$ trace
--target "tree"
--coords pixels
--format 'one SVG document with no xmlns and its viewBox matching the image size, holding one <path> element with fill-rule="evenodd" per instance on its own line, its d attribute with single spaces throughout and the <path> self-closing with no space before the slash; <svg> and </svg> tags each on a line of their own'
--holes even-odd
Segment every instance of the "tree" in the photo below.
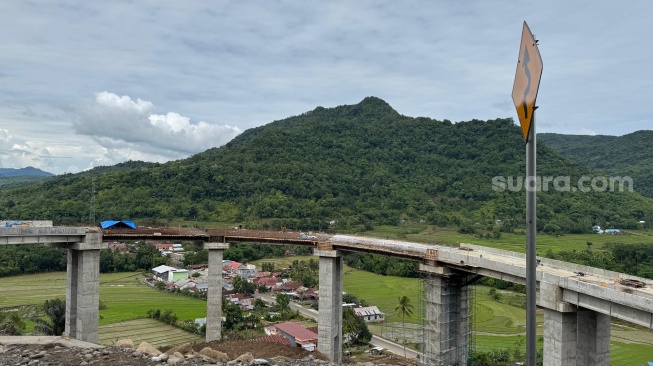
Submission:
<svg viewBox="0 0 653 366">
<path fill-rule="evenodd" d="M 22 320 L 20 316 L 17 312 L 13 311 L 14 312 L 0 312 L 0 335 L 7 335 L 12 336 L 21 335 L 25 328 L 25 324 Z"/>
<path fill-rule="evenodd" d="M 225 318 L 224 327 L 227 329 L 234 329 L 243 319 L 243 314 L 239 306 L 235 304 L 228 301 L 225 305 L 223 302 L 223 311 L 225 314 Z"/>
<path fill-rule="evenodd" d="M 61 299 L 57 298 L 50 300 L 46 300 L 43 306 L 43 310 L 48 319 L 38 318 L 32 319 L 35 323 L 35 331 L 49 335 L 59 336 L 65 331 L 66 302 Z"/>
<path fill-rule="evenodd" d="M 254 309 L 265 309 L 267 306 L 265 302 L 260 298 L 256 298 L 253 303 Z"/>
<path fill-rule="evenodd" d="M 238 293 L 241 293 L 245 295 L 249 295 L 253 294 L 256 290 L 256 288 L 257 288 L 255 284 L 251 282 L 249 282 L 240 276 L 235 276 L 233 282 L 233 286 L 234 290 Z"/>
<path fill-rule="evenodd" d="M 406 316 L 410 317 L 413 313 L 413 306 L 410 302 L 410 299 L 405 295 L 398 298 L 398 304 L 394 311 L 401 313 L 402 317 L 402 329 L 403 333 L 404 355 L 406 359 L 406 350 L 405 327 L 405 318 Z"/>
<path fill-rule="evenodd" d="M 355 314 L 355 312 L 352 307 L 346 306 L 348 307 L 343 307 L 343 334 L 348 345 L 356 344 L 365 345 L 369 343 L 372 337 L 372 335 L 363 319 Z"/>
<path fill-rule="evenodd" d="M 232 283 L 234 290 L 237 293 L 241 293 L 242 288 L 245 281 L 241 276 L 237 275 L 233 278 L 233 279 Z"/>
<path fill-rule="evenodd" d="M 274 272 L 275 264 L 270 262 L 265 262 L 263 263 L 262 264 L 262 271 L 265 272 Z"/>
<path fill-rule="evenodd" d="M 297 291 L 297 295 L 298 295 L 300 299 L 300 303 L 302 304 L 304 303 L 304 299 L 306 290 L 304 289 L 300 289 Z"/>
<path fill-rule="evenodd" d="M 291 312 L 290 303 L 290 297 L 285 294 L 281 293 L 276 296 L 276 310 L 281 314 L 283 319 Z"/>
<path fill-rule="evenodd" d="M 153 268 L 159 265 L 167 264 L 168 258 L 163 256 L 162 256 L 158 249 L 153 244 L 143 243 L 139 243 L 136 249 L 136 257 L 135 261 L 139 269 L 148 269 Z"/>
</svg>

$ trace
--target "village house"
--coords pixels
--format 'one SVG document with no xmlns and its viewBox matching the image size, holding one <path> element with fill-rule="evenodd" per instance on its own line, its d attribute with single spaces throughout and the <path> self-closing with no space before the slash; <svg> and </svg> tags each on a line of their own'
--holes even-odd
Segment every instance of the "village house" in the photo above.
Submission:
<svg viewBox="0 0 653 366">
<path fill-rule="evenodd" d="M 242 264 L 236 269 L 235 270 L 236 275 L 238 275 L 244 279 L 248 279 L 255 276 L 257 272 L 257 269 L 255 265 L 249 264 Z"/>
<path fill-rule="evenodd" d="M 291 347 L 301 347 L 308 351 L 314 351 L 317 344 L 318 335 L 317 333 L 305 328 L 298 323 L 289 322 L 278 324 L 271 326 L 273 334 L 280 334 L 289 341 Z"/>
<path fill-rule="evenodd" d="M 301 284 L 300 284 L 296 282 L 284 282 L 282 285 L 282 289 L 285 291 L 293 292 L 298 290 L 298 289 L 302 287 Z"/>
<path fill-rule="evenodd" d="M 203 293 L 207 293 L 208 291 L 208 284 L 206 283 L 197 283 L 195 286 L 195 291 L 198 292 Z"/>
<path fill-rule="evenodd" d="M 254 308 L 253 304 L 254 300 L 253 298 L 244 298 L 240 300 L 240 307 L 242 311 L 252 311 Z"/>
<path fill-rule="evenodd" d="M 168 253 L 172 252 L 173 244 L 169 243 L 156 243 L 155 246 L 159 252 L 164 253 Z"/>
<path fill-rule="evenodd" d="M 319 297 L 316 289 L 310 288 L 308 288 L 301 286 L 295 290 L 293 291 L 291 296 L 293 300 L 302 302 L 307 301 L 307 300 L 312 302 L 313 301 L 317 300 Z"/>
<path fill-rule="evenodd" d="M 282 280 L 275 277 L 265 277 L 261 278 L 258 278 L 253 281 L 257 286 L 265 286 L 268 290 L 272 290 L 280 288 L 282 286 L 283 282 Z"/>
<path fill-rule="evenodd" d="M 208 267 L 209 267 L 207 263 L 203 263 L 205 264 L 194 264 L 188 265 L 188 269 L 198 271 L 204 269 L 208 269 Z"/>
<path fill-rule="evenodd" d="M 188 270 L 182 269 L 176 269 L 178 268 L 162 265 L 152 269 L 152 273 L 155 279 L 160 281 L 173 282 L 183 279 L 188 278 L 190 274 Z"/>
<path fill-rule="evenodd" d="M 188 278 L 179 280 L 175 282 L 175 287 L 180 290 L 187 290 L 191 292 L 208 292 L 208 285 L 205 278 L 196 278 L 190 277 Z"/>
<path fill-rule="evenodd" d="M 384 317 L 384 313 L 379 310 L 377 306 L 371 306 L 367 307 L 362 307 L 352 308 L 357 316 L 362 318 L 366 322 L 378 322 L 383 321 Z"/>
<path fill-rule="evenodd" d="M 229 275 L 233 277 L 237 274 L 237 269 L 243 264 L 235 261 L 230 261 L 227 263 L 223 262 L 223 271 L 229 273 Z"/>
<path fill-rule="evenodd" d="M 229 294 L 225 296 L 224 297 L 229 301 L 237 305 L 240 305 L 242 300 L 245 298 L 245 294 L 235 293 L 233 294 Z"/>
</svg>

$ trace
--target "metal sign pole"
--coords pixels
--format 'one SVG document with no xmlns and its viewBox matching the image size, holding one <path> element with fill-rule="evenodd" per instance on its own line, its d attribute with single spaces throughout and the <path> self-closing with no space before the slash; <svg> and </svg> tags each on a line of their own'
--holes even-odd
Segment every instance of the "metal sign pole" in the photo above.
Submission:
<svg viewBox="0 0 653 366">
<path fill-rule="evenodd" d="M 526 311 L 526 350 L 527 356 L 526 365 L 532 366 L 536 365 L 536 255 L 536 193 L 537 189 L 536 170 L 536 145 L 535 112 L 533 109 L 528 141 L 526 145 L 526 201 L 527 246 L 526 261 L 526 290 L 527 294 Z"/>
</svg>

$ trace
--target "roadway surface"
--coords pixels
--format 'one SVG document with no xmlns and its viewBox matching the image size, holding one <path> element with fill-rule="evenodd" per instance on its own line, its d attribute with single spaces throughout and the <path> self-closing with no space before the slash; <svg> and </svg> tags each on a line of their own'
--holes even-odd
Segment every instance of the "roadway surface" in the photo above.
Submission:
<svg viewBox="0 0 653 366">
<path fill-rule="evenodd" d="M 403 346 L 380 337 L 373 335 L 370 344 L 383 348 L 392 353 L 404 357 L 404 348 Z M 290 302 L 291 309 L 299 311 L 304 316 L 312 318 L 317 320 L 318 316 L 318 311 L 311 309 L 307 309 L 296 303 Z M 417 351 L 407 348 L 406 349 L 406 357 L 410 359 L 418 359 L 418 355 L 420 355 Z M 267 303 L 276 303 L 276 297 L 257 294 L 255 296 L 260 298 Z"/>
</svg>

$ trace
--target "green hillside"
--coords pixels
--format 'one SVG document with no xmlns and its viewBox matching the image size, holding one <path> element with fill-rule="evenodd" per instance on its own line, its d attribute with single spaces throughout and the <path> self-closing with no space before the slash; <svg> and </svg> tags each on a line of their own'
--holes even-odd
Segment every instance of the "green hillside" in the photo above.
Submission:
<svg viewBox="0 0 653 366">
<path fill-rule="evenodd" d="M 27 167 L 25 168 L 16 169 L 10 168 L 0 168 L 0 187 L 20 187 L 29 184 L 41 181 L 50 177 L 54 174 L 32 167 Z"/>
<path fill-rule="evenodd" d="M 548 146 L 557 151 L 566 158 L 579 164 L 590 167 L 611 176 L 630 176 L 633 180 L 635 191 L 649 197 L 653 197 L 653 130 L 644 130 L 621 136 L 606 136 L 566 135 L 549 133 L 538 134 L 538 138 Z"/>
<path fill-rule="evenodd" d="M 503 220 L 504 230 L 523 227 L 525 191 L 495 191 L 492 177 L 524 177 L 524 145 L 520 129 L 509 119 L 453 123 L 420 117 L 414 118 L 401 115 L 381 99 L 369 97 L 357 104 L 315 110 L 246 131 L 224 146 L 205 151 L 187 159 L 161 164 L 131 162 L 119 169 L 105 168 L 83 173 L 59 176 L 22 188 L 3 189 L 0 198 L 0 217 L 16 219 L 52 219 L 59 223 L 85 222 L 88 216 L 93 176 L 95 181 L 97 219 L 155 219 L 162 223 L 176 219 L 207 221 L 241 222 L 247 226 L 274 227 L 285 226 L 298 229 L 325 229 L 329 221 L 337 221 L 335 230 L 365 230 L 377 225 L 396 225 L 402 220 L 424 222 L 438 226 L 469 226 L 492 228 L 496 220 Z M 557 192 L 551 187 L 538 195 L 538 228 L 545 232 L 585 232 L 594 224 L 634 228 L 639 220 L 653 221 L 653 200 L 628 192 Z M 567 160 L 543 144 L 538 145 L 538 176 L 569 176 L 572 184 L 582 175 L 591 173 L 588 169 Z"/>
</svg>

